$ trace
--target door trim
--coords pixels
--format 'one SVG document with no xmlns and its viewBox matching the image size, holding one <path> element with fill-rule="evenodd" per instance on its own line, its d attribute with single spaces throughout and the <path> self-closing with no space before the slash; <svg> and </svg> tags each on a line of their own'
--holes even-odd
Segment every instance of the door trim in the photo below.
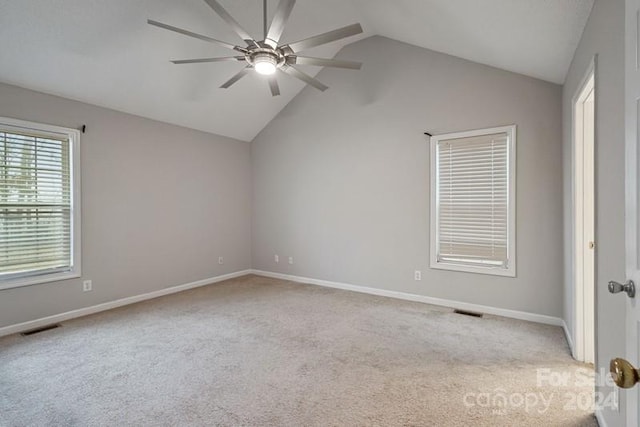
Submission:
<svg viewBox="0 0 640 427">
<path fill-rule="evenodd" d="M 597 114 L 597 99 L 594 105 L 592 160 L 593 196 L 592 229 L 585 229 L 584 218 L 584 200 L 582 194 L 585 183 L 583 170 L 585 165 L 582 133 L 584 128 L 579 125 L 579 112 L 576 107 L 584 96 L 585 89 L 592 85 L 597 98 L 597 54 L 590 62 L 585 73 L 572 98 L 571 140 L 572 144 L 571 164 L 572 202 L 572 224 L 571 271 L 573 294 L 574 330 L 572 355 L 576 360 L 596 363 L 596 350 L 597 346 L 595 298 L 595 281 L 597 276 L 595 252 L 592 267 L 593 279 L 583 286 L 584 281 L 585 263 L 584 249 L 588 243 L 584 235 L 590 235 L 595 242 L 596 230 L 596 202 L 595 187 L 596 177 L 595 150 L 597 143 L 597 126 L 595 118 Z"/>
</svg>

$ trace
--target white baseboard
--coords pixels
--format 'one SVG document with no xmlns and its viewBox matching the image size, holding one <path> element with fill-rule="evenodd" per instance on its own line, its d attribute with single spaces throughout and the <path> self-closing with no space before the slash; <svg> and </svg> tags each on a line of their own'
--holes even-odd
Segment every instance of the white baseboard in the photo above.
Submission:
<svg viewBox="0 0 640 427">
<path fill-rule="evenodd" d="M 572 336 L 565 321 L 563 319 L 562 321 L 562 326 L 564 331 L 565 337 L 569 347 L 572 356 L 575 360 L 575 355 L 574 344 Z"/>
<path fill-rule="evenodd" d="M 303 277 L 259 270 L 245 270 L 162 289 L 144 294 L 121 299 L 21 323 L 0 328 L 0 337 L 13 334 L 72 319 L 163 296 L 251 274 L 291 281 L 363 293 L 429 304 L 463 310 L 471 311 L 563 327 L 570 347 L 573 352 L 573 343 L 565 323 L 562 319 L 550 316 L 474 304 L 425 296 L 362 286 Z"/>
<path fill-rule="evenodd" d="M 595 416 L 599 426 L 602 427 L 608 427 L 608 426 L 601 411 L 597 410 L 595 412 Z"/>
<path fill-rule="evenodd" d="M 544 315 L 480 305 L 413 294 L 368 287 L 303 277 L 259 270 L 252 270 L 252 273 L 256 275 L 303 283 L 369 294 L 425 303 L 429 304 L 499 316 L 558 326 L 562 326 L 564 322 L 561 318 Z"/>
<path fill-rule="evenodd" d="M 59 314 L 0 328 L 0 337 L 22 332 L 52 324 L 96 313 L 139 302 L 200 287 L 251 274 L 252 270 L 241 271 L 200 280 L 194 282 L 166 288 L 148 293 L 116 300 Z"/>
</svg>

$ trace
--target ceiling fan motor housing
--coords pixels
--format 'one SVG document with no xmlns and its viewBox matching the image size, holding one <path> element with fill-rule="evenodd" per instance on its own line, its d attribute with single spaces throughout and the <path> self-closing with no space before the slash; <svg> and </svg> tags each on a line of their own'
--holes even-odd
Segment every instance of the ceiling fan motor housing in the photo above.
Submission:
<svg viewBox="0 0 640 427">
<path fill-rule="evenodd" d="M 258 63 L 271 63 L 274 67 L 279 68 L 286 62 L 286 58 L 284 54 L 278 49 L 274 49 L 270 47 L 255 47 L 250 49 L 245 55 L 246 60 L 250 65 L 254 66 Z"/>
</svg>

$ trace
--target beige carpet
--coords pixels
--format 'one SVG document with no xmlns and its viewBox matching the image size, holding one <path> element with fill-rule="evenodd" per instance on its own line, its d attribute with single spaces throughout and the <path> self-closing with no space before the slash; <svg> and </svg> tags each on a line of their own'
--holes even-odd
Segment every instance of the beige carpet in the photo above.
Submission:
<svg viewBox="0 0 640 427">
<path fill-rule="evenodd" d="M 28 337 L 12 336 L 0 339 L 0 426 L 171 426 L 194 425 L 250 426 L 570 426 L 597 425 L 590 412 L 571 408 L 571 396 L 590 392 L 590 386 L 576 387 L 572 380 L 566 387 L 537 387 L 537 372 L 567 373 L 571 379 L 586 367 L 571 360 L 561 328 L 490 316 L 480 319 L 454 314 L 450 310 L 421 304 L 250 276 L 63 323 L 63 327 Z"/>
</svg>

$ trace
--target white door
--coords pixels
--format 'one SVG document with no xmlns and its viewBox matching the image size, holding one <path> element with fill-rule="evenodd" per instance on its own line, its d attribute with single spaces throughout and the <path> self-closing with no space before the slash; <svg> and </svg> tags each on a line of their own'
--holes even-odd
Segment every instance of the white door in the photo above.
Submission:
<svg viewBox="0 0 640 427">
<path fill-rule="evenodd" d="M 626 279 L 638 284 L 640 280 L 640 223 L 638 202 L 640 198 L 639 172 L 640 168 L 638 147 L 639 135 L 638 131 L 640 110 L 640 64 L 639 51 L 640 0 L 626 0 L 625 48 L 625 131 L 625 206 Z M 617 383 L 631 386 L 638 380 L 638 374 L 631 365 L 636 367 L 640 365 L 639 355 L 640 307 L 636 298 L 627 298 L 626 314 L 626 359 L 631 363 L 627 364 L 620 360 L 616 362 L 612 361 L 612 372 Z M 639 411 L 640 407 L 638 389 L 637 385 L 627 390 L 627 426 L 637 426 L 640 419 Z"/>
</svg>

